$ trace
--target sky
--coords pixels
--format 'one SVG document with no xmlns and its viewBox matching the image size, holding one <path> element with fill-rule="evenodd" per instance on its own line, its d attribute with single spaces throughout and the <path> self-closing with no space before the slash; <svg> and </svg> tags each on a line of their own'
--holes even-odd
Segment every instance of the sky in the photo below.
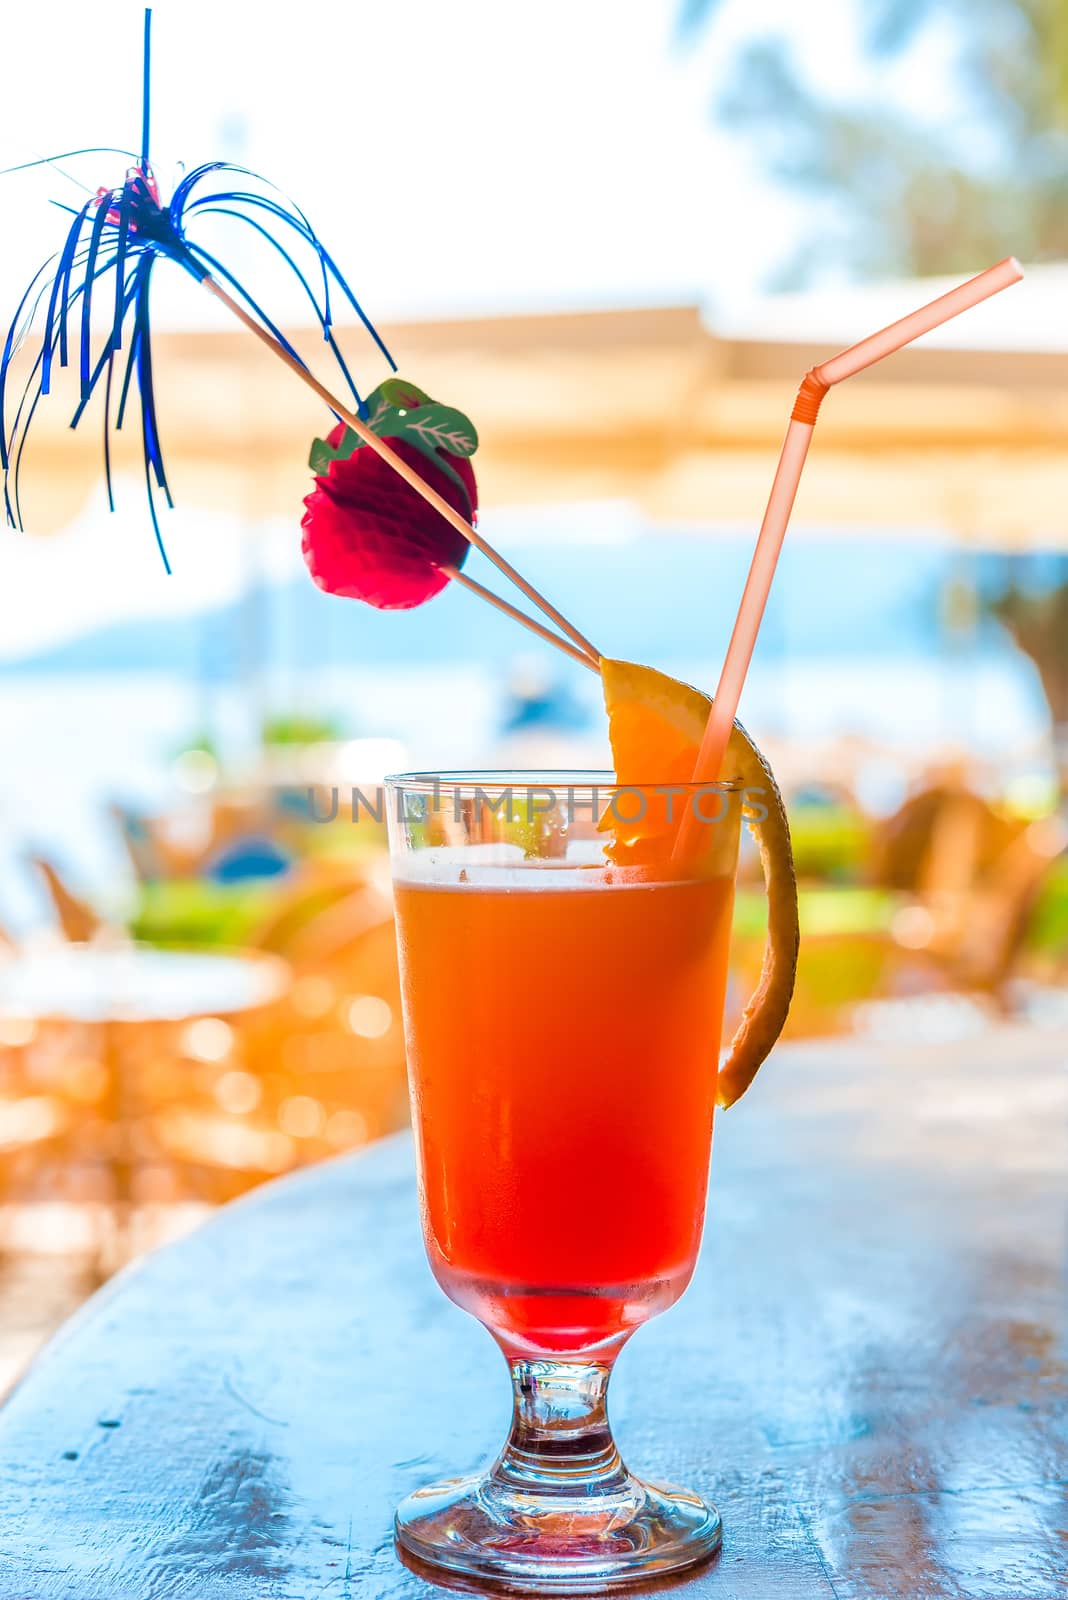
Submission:
<svg viewBox="0 0 1068 1600">
<path fill-rule="evenodd" d="M 725 82 L 738 44 L 759 31 L 784 31 L 805 68 L 828 93 L 870 97 L 877 85 L 856 46 L 856 0 L 821 0 L 818 19 L 791 0 L 723 0 L 714 29 L 684 49 L 674 35 L 674 0 L 621 4 L 619 0 L 541 0 L 537 8 L 484 0 L 302 8 L 165 0 L 155 7 L 153 153 L 165 193 L 185 165 L 223 156 L 248 163 L 300 202 L 376 317 L 699 300 L 730 307 L 790 254 L 803 219 L 803 203 L 764 182 L 746 152 L 709 115 L 714 86 Z M 0 111 L 0 166 L 91 144 L 134 146 L 139 130 L 141 7 L 127 0 L 13 8 L 5 21 L 6 85 Z M 47 169 L 2 179 L 19 225 L 6 239 L 0 284 L 6 299 L 58 242 L 63 218 L 46 200 L 78 201 L 76 185 Z M 880 83 L 879 92 L 952 111 L 952 38 L 935 28 Z M 124 158 L 102 154 L 66 164 L 89 187 L 121 180 Z M 181 283 L 170 297 L 180 303 L 196 290 Z"/>
<path fill-rule="evenodd" d="M 901 63 L 876 78 L 857 47 L 856 0 L 820 0 L 818 21 L 794 0 L 723 0 L 714 29 L 684 50 L 674 33 L 675 0 L 541 0 L 536 8 L 494 0 L 410 0 L 316 8 L 161 0 L 154 12 L 152 151 L 164 195 L 185 167 L 224 156 L 267 175 L 307 211 L 374 319 L 698 301 L 723 330 L 758 331 L 769 324 L 753 293 L 793 250 L 805 220 L 803 202 L 772 187 L 709 111 L 716 88 L 726 82 L 739 45 L 759 31 L 785 32 L 806 73 L 829 95 L 864 99 L 877 93 L 955 116 L 954 41 L 943 27 L 929 30 Z M 55 0 L 47 6 L 11 6 L 4 22 L 6 81 L 0 104 L 0 167 L 94 144 L 133 147 L 139 138 L 142 7 L 131 0 Z M 235 591 L 244 582 L 240 524 L 220 512 L 208 532 L 226 556 L 207 577 L 198 561 L 173 580 L 162 577 L 139 490 L 124 487 L 119 518 L 105 520 L 99 493 L 55 552 L 4 535 L 0 654 L 17 654 L 45 632 L 50 640 L 137 610 L 182 612 Z M 0 324 L 37 266 L 62 239 L 65 215 L 47 202 L 79 203 L 79 186 L 53 168 L 4 176 L 4 248 L 0 256 Z M 212 304 L 183 273 L 161 271 L 153 300 L 157 325 L 211 324 Z M 60 163 L 90 188 L 121 181 L 127 159 L 105 153 Z M 259 286 L 267 264 L 231 242 L 227 259 Z M 177 523 L 199 537 L 205 518 L 181 506 L 169 521 L 168 540 L 180 548 Z M 832 321 L 845 306 L 825 284 Z M 869 329 L 850 324 L 840 344 Z M 905 308 L 891 296 L 885 320 Z"/>
</svg>

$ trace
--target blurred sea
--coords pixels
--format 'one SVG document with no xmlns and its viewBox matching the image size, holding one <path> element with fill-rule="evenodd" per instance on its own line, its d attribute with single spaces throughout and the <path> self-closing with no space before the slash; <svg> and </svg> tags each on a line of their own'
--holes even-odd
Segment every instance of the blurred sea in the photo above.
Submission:
<svg viewBox="0 0 1068 1600">
<path fill-rule="evenodd" d="M 75 884 L 106 892 L 126 875 L 126 863 L 103 810 L 109 798 L 160 809 L 178 800 L 172 759 L 189 739 L 208 732 L 226 757 L 248 757 L 266 712 L 332 713 L 349 735 L 400 739 L 412 767 L 482 765 L 506 757 L 503 730 L 515 688 L 559 690 L 571 709 L 561 733 L 575 761 L 602 762 L 606 752 L 597 681 L 458 590 L 413 613 L 383 614 L 321 595 L 302 575 L 252 586 L 242 600 L 195 616 L 110 624 L 40 655 L 0 665 L 0 747 L 10 755 L 0 778 L 0 921 L 25 922 L 37 903 L 19 851 L 36 844 L 59 860 Z M 1035 671 L 999 627 L 975 608 L 973 598 L 997 579 L 997 560 L 936 541 L 809 536 L 785 548 L 740 714 L 759 740 L 817 746 L 830 739 L 859 738 L 891 751 L 937 753 L 948 748 L 1023 769 L 1039 759 L 1048 718 Z M 705 687 L 714 686 L 753 544 L 748 532 L 705 539 L 689 533 L 509 543 L 508 556 L 608 653 L 645 661 Z"/>
</svg>

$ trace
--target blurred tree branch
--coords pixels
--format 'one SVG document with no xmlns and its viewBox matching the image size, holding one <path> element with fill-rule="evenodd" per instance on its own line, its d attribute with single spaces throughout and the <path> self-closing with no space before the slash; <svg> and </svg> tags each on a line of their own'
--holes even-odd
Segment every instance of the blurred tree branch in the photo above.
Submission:
<svg viewBox="0 0 1068 1600">
<path fill-rule="evenodd" d="M 859 275 L 968 274 L 1008 253 L 1030 261 L 1068 258 L 1068 0 L 855 0 L 862 46 L 872 63 L 900 62 L 926 29 L 940 22 L 957 40 L 953 89 L 959 92 L 961 116 L 941 121 L 897 99 L 830 98 L 807 82 L 786 39 L 759 33 L 734 57 L 728 83 L 713 98 L 716 117 L 747 139 L 769 176 L 811 197 L 813 225 L 779 277 L 800 284 L 830 261 Z M 1068 794 L 1068 558 L 1062 558 L 1041 589 L 1021 585 L 1012 569 L 986 604 L 1035 664 L 1051 709 L 1063 794 Z M 716 21 L 722 0 L 679 0 L 679 37 L 688 42 Z"/>
<path fill-rule="evenodd" d="M 1035 664 L 1051 713 L 1054 730 L 1061 797 L 1068 796 L 1068 555 L 1056 560 L 1058 575 L 1049 587 L 1026 586 L 1012 573 L 989 602 L 989 610 L 1005 627 L 1017 645 Z"/>
<path fill-rule="evenodd" d="M 680 37 L 684 39 L 697 33 L 710 21 L 713 15 L 720 7 L 721 0 L 681 0 L 678 21 L 678 30 Z"/>
<path fill-rule="evenodd" d="M 1007 628 L 1021 648 L 1037 662 L 1043 681 L 1043 686 L 1057 721 L 1068 728 L 1068 652 L 1064 648 L 1068 635 L 1068 581 L 1040 594 L 1030 593 L 1016 585 L 1011 585 L 992 602 L 992 612 Z"/>
<path fill-rule="evenodd" d="M 806 83 L 787 41 L 772 35 L 757 36 L 733 61 L 729 85 L 715 94 L 714 109 L 720 120 L 747 138 L 769 175 L 809 194 L 814 202 L 814 231 L 787 268 L 787 277 L 803 282 L 829 254 L 861 275 L 891 272 L 930 274 L 973 270 L 976 263 L 1010 253 L 1031 259 L 1068 256 L 1068 0 L 860 0 L 863 45 L 875 62 L 898 58 L 934 20 L 959 21 L 957 77 L 969 113 L 957 127 L 941 127 L 895 102 L 830 100 Z M 678 26 L 683 37 L 692 37 L 714 20 L 722 0 L 682 0 Z"/>
</svg>

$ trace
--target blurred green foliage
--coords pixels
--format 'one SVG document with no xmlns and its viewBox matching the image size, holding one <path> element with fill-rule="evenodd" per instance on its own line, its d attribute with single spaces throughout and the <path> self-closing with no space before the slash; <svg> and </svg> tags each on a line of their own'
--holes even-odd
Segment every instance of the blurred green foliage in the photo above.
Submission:
<svg viewBox="0 0 1068 1600">
<path fill-rule="evenodd" d="M 871 841 L 871 823 L 857 810 L 844 805 L 816 805 L 794 804 L 789 807 L 790 827 L 796 869 L 799 879 L 849 883 L 861 877 L 868 861 Z"/>
<path fill-rule="evenodd" d="M 1010 253 L 1029 261 L 1068 257 L 1068 0 L 854 0 L 862 47 L 892 85 L 892 65 L 920 42 L 950 47 L 942 105 L 880 91 L 879 76 L 859 91 L 850 74 L 842 74 L 838 94 L 812 82 L 787 40 L 761 24 L 757 7 L 752 34 L 734 55 L 714 103 L 718 117 L 748 138 L 768 173 L 812 197 L 812 228 L 785 271 L 796 282 L 818 271 L 825 262 L 846 263 L 862 274 L 965 274 Z M 686 39 L 715 22 L 721 0 L 678 0 L 680 33 Z M 814 30 L 821 27 L 818 10 L 805 12 Z"/>
<path fill-rule="evenodd" d="M 828 266 L 866 276 L 945 274 L 965 276 L 1009 253 L 1030 262 L 1068 258 L 1068 0 L 853 0 L 863 50 L 892 83 L 891 65 L 922 44 L 949 45 L 945 105 L 879 92 L 879 75 L 859 95 L 850 75 L 844 74 L 838 92 L 810 79 L 787 38 L 760 24 L 757 7 L 751 35 L 735 52 L 714 104 L 717 117 L 748 141 L 769 176 L 811 198 L 812 224 L 791 262 L 780 263 L 780 280 L 800 284 Z M 1068 727 L 1068 560 L 1066 556 L 1038 592 L 1008 577 L 1001 592 L 987 597 L 991 610 L 1037 668 L 1055 729 Z M 678 0 L 678 25 L 684 41 L 715 23 L 722 0 Z M 1062 796 L 1068 796 L 1068 758 L 1061 740 L 1058 775 Z"/>
<path fill-rule="evenodd" d="M 1054 957 L 1068 966 L 1068 858 L 1062 857 L 1053 866 L 1029 920 L 1027 942 L 1028 948 Z"/>
<path fill-rule="evenodd" d="M 885 978 L 896 958 L 895 948 L 886 937 L 847 935 L 820 940 L 801 941 L 795 991 L 796 1005 L 792 1007 L 788 1031 L 793 1036 L 836 1031 L 848 1023 L 848 1007 L 878 995 L 885 987 Z"/>
<path fill-rule="evenodd" d="M 224 886 L 200 879 L 182 879 L 142 885 L 129 924 L 131 934 L 138 940 L 152 945 L 176 947 L 236 947 L 248 944 L 256 929 L 266 918 L 277 901 L 277 889 L 266 883 Z"/>
<path fill-rule="evenodd" d="M 799 913 L 802 936 L 821 936 L 887 934 L 894 914 L 900 903 L 900 897 L 888 891 L 860 887 L 834 888 L 803 887 L 799 894 Z M 735 903 L 734 930 L 741 937 L 763 935 L 767 918 L 767 902 L 763 889 L 738 890 Z"/>
<path fill-rule="evenodd" d="M 793 1037 L 833 1033 L 848 1025 L 851 1007 L 886 990 L 898 953 L 888 929 L 901 898 L 884 890 L 848 888 L 801 888 L 799 909 L 802 935 L 795 992 L 786 1034 Z M 746 994 L 755 988 L 763 956 L 767 912 L 766 899 L 760 890 L 743 890 L 736 897 L 731 962 L 737 989 Z"/>
<path fill-rule="evenodd" d="M 273 714 L 264 719 L 261 728 L 261 742 L 266 747 L 301 747 L 324 742 L 332 742 L 345 737 L 345 731 L 339 719 L 328 715 L 293 712 Z"/>
<path fill-rule="evenodd" d="M 174 748 L 174 756 L 179 757 L 192 752 L 201 753 L 211 756 L 214 760 L 219 761 L 219 751 L 217 743 L 213 736 L 205 730 L 199 730 L 184 739 Z"/>
<path fill-rule="evenodd" d="M 1068 554 L 1056 559 L 1047 586 L 1029 585 L 1021 581 L 1017 571 L 1018 562 L 1010 566 L 1007 579 L 1000 591 L 992 596 L 988 606 L 991 612 L 1007 629 L 1017 645 L 1035 664 L 1050 709 L 1054 728 L 1068 729 Z M 1059 776 L 1062 792 L 1068 796 L 1068 751 L 1062 749 Z"/>
</svg>

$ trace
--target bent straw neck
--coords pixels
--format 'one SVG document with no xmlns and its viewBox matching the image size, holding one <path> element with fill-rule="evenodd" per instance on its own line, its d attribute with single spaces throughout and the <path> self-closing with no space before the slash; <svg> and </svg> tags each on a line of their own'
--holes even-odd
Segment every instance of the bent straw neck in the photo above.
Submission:
<svg viewBox="0 0 1068 1600">
<path fill-rule="evenodd" d="M 812 428 L 817 420 L 820 406 L 831 385 L 821 377 L 819 368 L 811 368 L 802 380 L 791 414 L 791 421 L 800 423 Z"/>
<path fill-rule="evenodd" d="M 793 420 L 814 426 L 822 401 L 832 386 L 854 375 L 1023 278 L 1023 271 L 1015 257 L 1007 258 L 877 332 L 859 341 L 809 370 L 802 381 L 791 416 Z"/>
<path fill-rule="evenodd" d="M 832 385 L 870 366 L 924 334 L 1022 279 L 1023 271 L 1016 259 L 1011 256 L 809 370 L 803 379 L 793 409 L 717 691 L 695 765 L 693 782 L 714 782 L 719 775 L 805 461 L 822 400 Z M 685 820 L 676 841 L 676 855 L 684 854 L 689 845 Z"/>
</svg>

